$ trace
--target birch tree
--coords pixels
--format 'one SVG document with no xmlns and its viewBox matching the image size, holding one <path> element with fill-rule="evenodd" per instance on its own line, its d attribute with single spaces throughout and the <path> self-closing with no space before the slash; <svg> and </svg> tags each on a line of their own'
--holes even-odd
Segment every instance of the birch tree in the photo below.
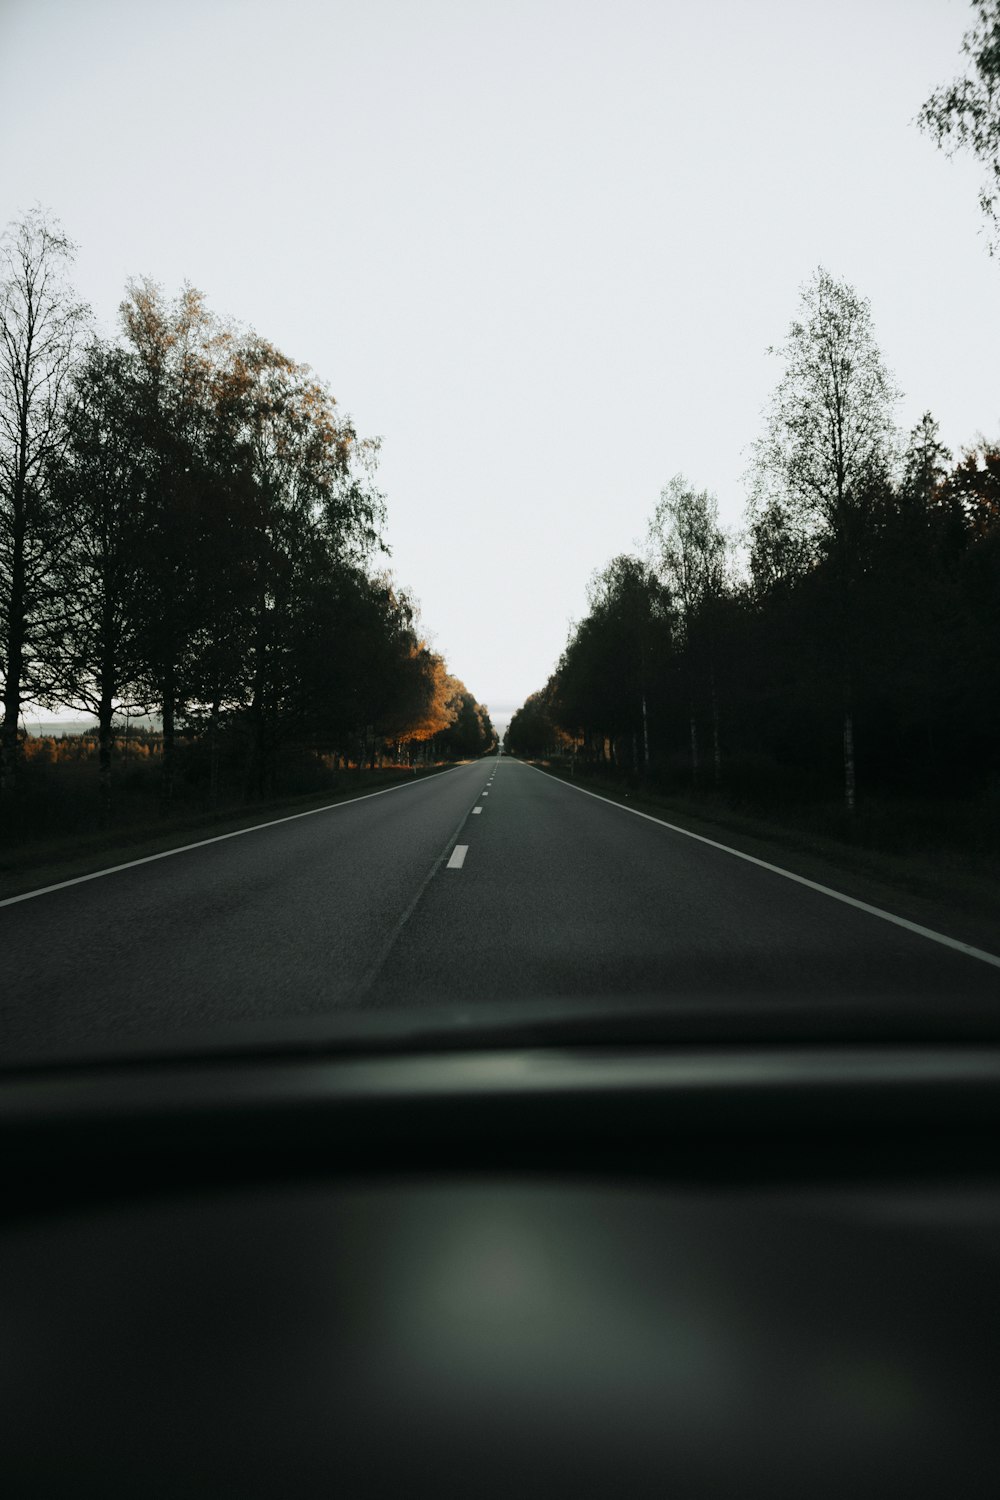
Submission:
<svg viewBox="0 0 1000 1500">
<path fill-rule="evenodd" d="M 841 679 L 845 806 L 852 813 L 855 805 L 854 682 L 856 667 L 856 622 L 852 613 L 856 582 L 873 513 L 887 489 L 896 442 L 893 412 L 899 394 L 876 346 L 868 301 L 820 266 L 801 292 L 801 317 L 792 323 L 784 344 L 771 351 L 784 361 L 784 373 L 771 400 L 765 436 L 757 443 L 750 513 L 751 527 L 763 517 L 780 514 L 805 568 L 826 559 L 832 564 L 837 593 L 834 651 Z"/>
<path fill-rule="evenodd" d="M 689 718 L 692 779 L 698 784 L 700 761 L 696 705 L 698 676 L 703 672 L 708 684 L 712 727 L 714 778 L 717 784 L 721 777 L 721 760 L 715 638 L 715 611 L 726 589 L 727 541 L 718 521 L 718 503 L 715 495 L 693 489 L 681 475 L 676 475 L 663 490 L 649 529 L 649 536 L 660 574 L 670 591 L 679 614 L 689 682 Z"/>
<path fill-rule="evenodd" d="M 992 230 L 989 246 L 990 253 L 995 254 L 1000 244 L 1000 0 L 972 0 L 975 23 L 962 38 L 961 49 L 969 64 L 967 73 L 934 93 L 923 105 L 918 116 L 918 123 L 949 156 L 960 150 L 969 150 L 986 170 L 986 179 L 980 193 L 980 205 Z"/>
<path fill-rule="evenodd" d="M 0 664 L 3 674 L 3 721 L 0 727 L 0 792 L 13 786 L 18 760 L 18 724 L 23 701 L 38 687 L 38 655 L 56 599 L 52 565 L 68 535 L 68 518 L 61 514 L 51 492 L 51 474 L 65 442 L 64 406 L 70 375 L 87 326 L 88 310 L 76 297 L 67 278 L 76 248 L 56 222 L 37 208 L 9 227 L 0 243 Z"/>
</svg>

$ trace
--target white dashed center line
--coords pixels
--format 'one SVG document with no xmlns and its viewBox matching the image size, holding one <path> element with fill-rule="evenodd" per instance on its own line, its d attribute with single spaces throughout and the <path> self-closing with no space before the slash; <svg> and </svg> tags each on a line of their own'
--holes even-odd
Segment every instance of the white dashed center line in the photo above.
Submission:
<svg viewBox="0 0 1000 1500">
<path fill-rule="evenodd" d="M 483 810 L 481 806 L 476 806 L 472 811 L 473 815 L 481 814 L 482 810 Z"/>
<path fill-rule="evenodd" d="M 469 845 L 456 845 L 449 860 L 446 868 L 453 869 L 459 869 L 463 866 Z"/>
</svg>

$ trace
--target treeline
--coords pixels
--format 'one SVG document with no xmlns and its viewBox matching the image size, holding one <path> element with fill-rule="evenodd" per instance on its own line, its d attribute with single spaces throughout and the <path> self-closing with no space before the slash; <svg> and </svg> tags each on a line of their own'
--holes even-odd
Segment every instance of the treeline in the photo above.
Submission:
<svg viewBox="0 0 1000 1500">
<path fill-rule="evenodd" d="M 205 749 L 214 788 L 222 765 L 236 767 L 246 797 L 270 795 L 289 750 L 373 764 L 387 753 L 410 762 L 432 743 L 435 756 L 478 756 L 495 743 L 488 715 L 421 637 L 414 603 L 372 564 L 384 546 L 385 503 L 374 482 L 378 442 L 360 438 L 323 383 L 260 336 L 234 328 L 211 313 L 201 294 L 188 286 L 172 301 L 148 280 L 129 285 L 116 339 L 97 338 L 68 278 L 74 247 L 44 214 L 35 210 L 6 231 L 0 262 L 0 668 L 4 686 L 0 754 L 0 796 L 15 802 L 23 763 L 22 704 L 89 713 L 97 717 L 102 818 L 110 816 L 112 749 L 121 712 L 154 713 L 162 720 L 161 798 L 169 806 L 173 795 L 179 735 Z"/>
<path fill-rule="evenodd" d="M 745 524 L 735 537 L 721 528 L 715 496 L 677 476 L 664 490 L 650 524 L 646 555 L 617 557 L 591 580 L 588 615 L 574 628 L 556 671 L 513 717 L 507 740 L 522 755 L 570 754 L 579 761 L 675 787 L 714 787 L 769 803 L 839 798 L 850 815 L 859 795 L 882 793 L 1000 800 L 1000 448 L 981 441 L 956 459 L 943 447 L 930 412 L 904 440 L 893 426 L 897 394 L 874 339 L 868 303 L 821 268 L 803 290 L 800 314 L 777 352 L 784 367 L 753 457 Z"/>
</svg>

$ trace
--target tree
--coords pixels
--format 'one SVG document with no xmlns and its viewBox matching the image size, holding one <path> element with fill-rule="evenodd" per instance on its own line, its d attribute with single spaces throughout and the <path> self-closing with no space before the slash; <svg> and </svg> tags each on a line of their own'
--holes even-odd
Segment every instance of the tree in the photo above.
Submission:
<svg viewBox="0 0 1000 1500">
<path fill-rule="evenodd" d="M 69 533 L 68 518 L 53 501 L 50 480 L 65 441 L 64 407 L 69 379 L 90 314 L 76 297 L 66 277 L 76 249 L 56 222 L 36 208 L 8 228 L 0 244 L 0 661 L 4 672 L 3 721 L 0 730 L 0 791 L 13 785 L 17 765 L 19 716 L 26 693 L 44 687 L 36 675 L 36 655 L 57 600 L 52 583 L 52 566 Z"/>
<path fill-rule="evenodd" d="M 455 720 L 456 710 L 454 704 L 460 684 L 447 672 L 446 664 L 441 656 L 430 651 L 422 641 L 414 646 L 413 661 L 419 674 L 420 692 L 417 711 L 399 738 L 427 746 L 438 735 L 449 728 Z"/>
<path fill-rule="evenodd" d="M 495 736 L 487 712 L 462 683 L 455 678 L 456 689 L 449 703 L 455 714 L 453 722 L 443 731 L 438 742 L 445 755 L 453 759 L 477 757 L 491 750 L 495 743 Z"/>
<path fill-rule="evenodd" d="M 72 533 L 53 569 L 60 601 L 58 626 L 49 661 L 51 704 L 94 714 L 98 721 L 100 822 L 106 827 L 111 818 L 111 760 L 114 715 L 124 697 L 136 697 L 143 671 L 139 645 L 144 607 L 136 494 L 140 457 L 134 420 L 131 371 L 124 350 L 95 341 L 74 373 L 67 413 L 66 449 L 54 481 L 57 500 L 73 523 Z"/>
<path fill-rule="evenodd" d="M 170 305 L 158 287 L 148 280 L 131 284 L 121 308 L 122 328 L 133 374 L 133 419 L 142 456 L 137 469 L 137 499 L 141 516 L 145 602 L 141 647 L 151 694 L 162 715 L 161 799 L 165 811 L 173 797 L 176 722 L 189 694 L 188 670 L 192 645 L 199 635 L 201 595 L 195 582 L 199 516 L 210 481 L 212 440 L 216 435 L 214 392 L 219 369 L 229 353 L 230 335 L 210 314 L 201 293 L 187 285 Z"/>
<path fill-rule="evenodd" d="M 943 487 L 944 497 L 956 504 L 960 509 L 966 531 L 971 539 L 981 539 L 1000 530 L 1000 446 L 981 441 L 977 446 L 966 450 L 947 478 Z"/>
<path fill-rule="evenodd" d="M 602 620 L 605 634 L 613 640 L 618 659 L 615 680 L 627 698 L 618 722 L 619 732 L 632 734 L 632 771 L 648 771 L 650 755 L 648 698 L 655 622 L 665 614 L 662 591 L 654 573 L 639 558 L 620 554 L 592 578 L 588 593 L 592 616 Z"/>
<path fill-rule="evenodd" d="M 592 576 L 588 589 L 589 614 L 573 629 L 557 669 L 539 700 L 551 729 L 550 744 L 572 743 L 617 767 L 623 754 L 633 776 L 649 769 L 655 739 L 651 731 L 650 697 L 669 651 L 672 612 L 670 596 L 651 568 L 634 556 L 620 554 Z M 512 737 L 515 750 L 526 733 L 536 741 L 543 737 L 544 725 L 533 707 Z"/>
<path fill-rule="evenodd" d="M 854 694 L 857 622 L 852 613 L 854 590 L 874 516 L 887 495 L 895 445 L 893 409 L 899 395 L 875 342 L 869 303 L 820 267 L 801 292 L 802 319 L 792 323 L 785 344 L 772 351 L 784 360 L 785 370 L 770 403 L 766 435 L 756 445 L 754 480 L 750 511 L 751 528 L 777 516 L 794 543 L 795 555 L 803 569 L 828 561 L 835 581 L 834 649 L 842 685 L 844 794 L 849 812 L 855 805 Z"/>
<path fill-rule="evenodd" d="M 384 501 L 372 482 L 379 448 L 376 440 L 359 440 L 351 421 L 341 416 L 327 387 L 264 340 L 253 338 L 242 343 L 236 355 L 246 383 L 242 398 L 242 421 L 250 473 L 256 494 L 256 517 L 252 530 L 252 622 L 248 642 L 248 707 L 253 749 L 249 785 L 260 794 L 270 776 L 288 702 L 287 686 L 296 676 L 292 659 L 296 614 L 328 567 L 361 563 L 374 550 L 386 550 L 379 534 L 384 517 Z"/>
<path fill-rule="evenodd" d="M 299 737 L 311 738 L 328 752 L 360 737 L 370 764 L 375 761 L 381 743 L 406 741 L 420 724 L 429 701 L 428 673 L 414 626 L 415 608 L 386 576 L 369 577 L 360 566 L 329 558 L 324 572 L 316 574 L 289 623 L 291 645 L 287 691 L 288 726 Z"/>
<path fill-rule="evenodd" d="M 511 754 L 528 757 L 541 757 L 550 753 L 556 740 L 556 731 L 550 716 L 546 689 L 529 695 L 525 702 L 512 716 L 505 737 L 505 745 Z"/>
<path fill-rule="evenodd" d="M 779 496 L 772 494 L 756 504 L 752 501 L 748 509 L 747 532 L 751 590 L 759 601 L 787 590 L 809 570 L 814 558 L 812 544 Z"/>
<path fill-rule="evenodd" d="M 692 779 L 697 785 L 699 764 L 696 704 L 697 678 L 703 674 L 707 678 L 712 721 L 714 778 L 718 784 L 721 774 L 718 691 L 716 673 L 716 609 L 727 588 L 727 540 L 719 525 L 717 498 L 706 491 L 695 491 L 681 475 L 676 475 L 662 492 L 648 532 L 663 580 L 671 594 L 679 615 L 689 683 L 689 709 Z"/>
<path fill-rule="evenodd" d="M 1000 228 L 998 209 L 1000 202 L 1000 0 L 971 0 L 976 22 L 963 38 L 960 51 L 971 61 L 969 73 L 934 93 L 923 105 L 918 116 L 918 123 L 950 157 L 959 149 L 971 149 L 974 156 L 987 170 L 987 178 L 980 194 L 980 205 L 994 233 L 987 246 L 993 255 L 1000 244 L 996 231 Z"/>
<path fill-rule="evenodd" d="M 912 429 L 903 455 L 900 494 L 913 513 L 924 521 L 947 475 L 952 458 L 951 452 L 940 441 L 939 426 L 930 411 L 926 411 L 917 425 Z"/>
</svg>

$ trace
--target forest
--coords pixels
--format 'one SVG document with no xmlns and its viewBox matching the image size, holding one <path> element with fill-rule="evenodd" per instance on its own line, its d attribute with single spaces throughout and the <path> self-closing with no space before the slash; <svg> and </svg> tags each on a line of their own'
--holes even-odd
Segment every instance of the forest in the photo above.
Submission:
<svg viewBox="0 0 1000 1500">
<path fill-rule="evenodd" d="M 496 744 L 488 713 L 426 642 L 415 603 L 376 562 L 387 555 L 385 502 L 376 485 L 378 441 L 360 437 L 321 379 L 263 338 L 213 314 L 201 293 L 187 285 L 172 299 L 148 279 L 128 284 L 116 337 L 99 337 L 70 280 L 75 247 L 52 217 L 37 208 L 7 227 L 0 251 L 0 674 L 4 686 L 0 734 L 0 813 L 6 833 L 38 826 L 66 799 L 53 798 L 53 768 L 86 763 L 93 775 L 75 778 L 90 819 L 105 828 L 120 814 L 121 786 L 133 786 L 142 761 L 154 762 L 157 802 L 166 813 L 195 786 L 205 807 L 325 786 L 344 768 L 399 767 L 480 755 Z M 95 731 L 74 747 L 28 741 L 22 722 L 27 704 L 62 714 L 93 716 Z M 122 744 L 123 729 L 135 715 L 154 715 L 159 732 Z"/>
<path fill-rule="evenodd" d="M 747 472 L 744 521 L 727 533 L 714 494 L 677 474 L 660 493 L 641 554 L 616 556 L 590 579 L 587 615 L 574 626 L 554 673 L 511 719 L 506 742 L 516 754 L 558 758 L 568 766 L 723 810 L 746 808 L 853 840 L 908 850 L 952 845 L 994 861 L 1000 840 L 1000 445 L 979 435 L 956 456 L 946 448 L 930 410 L 907 434 L 897 428 L 898 390 L 877 342 L 869 301 L 820 266 L 800 289 L 799 309 L 782 342 L 771 349 L 780 371 Z M 970 153 L 985 173 L 979 200 L 991 255 L 1000 249 L 1000 3 L 972 0 L 972 23 L 960 43 L 965 73 L 937 90 L 923 103 L 915 123 L 945 154 Z"/>
<path fill-rule="evenodd" d="M 509 724 L 508 747 L 519 755 L 562 758 L 573 770 L 757 808 L 838 807 L 834 827 L 857 826 L 858 813 L 890 800 L 903 823 L 917 806 L 966 804 L 970 835 L 995 847 L 1000 821 L 1000 448 L 980 438 L 956 457 L 944 447 L 930 412 L 903 438 L 893 424 L 898 394 L 876 342 L 870 306 L 848 285 L 820 267 L 801 290 L 799 314 L 776 352 L 782 370 L 753 453 L 744 525 L 730 534 L 720 524 L 717 498 L 679 474 L 661 491 L 642 550 L 615 558 L 591 577 L 587 606 L 548 682 L 525 702 Z"/>
</svg>

